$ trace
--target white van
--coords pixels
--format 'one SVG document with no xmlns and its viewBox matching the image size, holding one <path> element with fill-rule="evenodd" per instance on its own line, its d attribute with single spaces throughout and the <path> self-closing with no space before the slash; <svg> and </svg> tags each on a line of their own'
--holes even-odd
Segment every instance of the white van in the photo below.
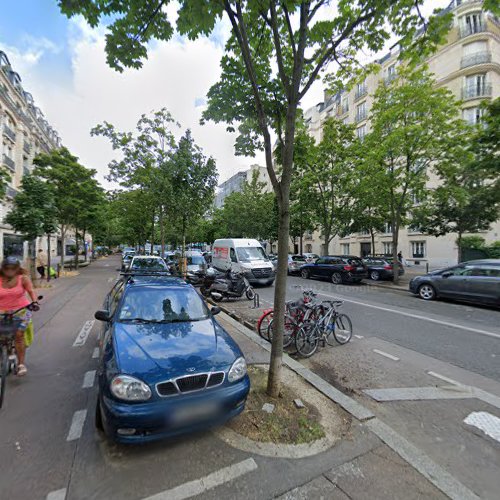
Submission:
<svg viewBox="0 0 500 500">
<path fill-rule="evenodd" d="M 229 269 L 236 272 L 242 272 L 251 284 L 272 285 L 275 279 L 275 272 L 272 264 L 258 240 L 252 239 L 241 239 L 219 239 L 214 242 L 212 250 L 212 264 L 214 268 L 220 271 L 225 271 Z"/>
</svg>

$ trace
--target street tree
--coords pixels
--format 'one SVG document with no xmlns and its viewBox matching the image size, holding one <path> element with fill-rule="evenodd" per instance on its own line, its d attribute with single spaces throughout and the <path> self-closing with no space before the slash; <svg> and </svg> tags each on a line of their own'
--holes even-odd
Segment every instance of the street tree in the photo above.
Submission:
<svg viewBox="0 0 500 500">
<path fill-rule="evenodd" d="M 178 142 L 171 156 L 168 176 L 172 191 L 171 199 L 172 207 L 172 220 L 180 232 L 183 251 L 183 256 L 185 251 L 186 236 L 189 226 L 193 224 L 207 212 L 212 205 L 218 178 L 215 160 L 211 157 L 207 158 L 199 146 L 195 144 L 191 131 L 187 130 Z"/>
<path fill-rule="evenodd" d="M 138 121 L 134 132 L 126 132 L 118 131 L 112 124 L 105 122 L 93 128 L 91 134 L 97 136 L 103 136 L 110 140 L 113 150 L 120 151 L 122 159 L 110 161 L 108 180 L 116 182 L 124 189 L 137 189 L 142 190 L 143 216 L 149 219 L 151 230 L 149 238 L 152 245 L 155 240 L 155 225 L 157 220 L 160 227 L 160 238 L 163 253 L 165 244 L 164 225 L 167 215 L 172 216 L 175 212 L 175 207 L 171 204 L 172 194 L 172 186 L 170 182 L 170 159 L 176 143 L 172 129 L 178 126 L 170 113 L 167 109 L 163 108 L 149 115 L 143 114 Z"/>
<path fill-rule="evenodd" d="M 344 124 L 335 118 L 328 118 L 323 125 L 323 136 L 319 144 L 314 144 L 313 140 L 302 156 L 297 153 L 295 161 L 297 170 L 302 177 L 305 189 L 315 201 L 311 208 L 314 220 L 321 232 L 324 241 L 322 251 L 323 255 L 329 255 L 329 243 L 337 234 L 348 234 L 355 216 L 356 200 L 358 181 L 359 141 L 355 138 L 353 125 Z M 301 133 L 307 134 L 305 130 Z"/>
<path fill-rule="evenodd" d="M 57 212 L 53 192 L 45 181 L 33 175 L 24 175 L 21 182 L 21 188 L 13 201 L 12 207 L 5 217 L 5 222 L 13 227 L 12 228 L 23 236 L 25 240 L 31 243 L 30 267 L 32 276 L 35 276 L 35 257 L 36 247 L 35 243 L 37 238 L 46 235 L 48 246 L 48 266 L 50 270 L 50 236 L 57 231 Z"/>
<path fill-rule="evenodd" d="M 65 260 L 65 240 L 68 228 L 73 227 L 76 235 L 79 228 L 80 214 L 90 209 L 89 205 L 91 196 L 89 190 L 101 190 L 94 178 L 96 171 L 85 167 L 78 162 L 78 158 L 70 153 L 66 147 L 57 150 L 53 150 L 48 153 L 39 154 L 34 160 L 34 175 L 43 179 L 52 192 L 55 205 L 56 217 L 62 242 L 61 264 L 63 268 Z"/>
<path fill-rule="evenodd" d="M 457 233 L 458 262 L 462 262 L 462 239 L 464 234 L 488 230 L 500 216 L 500 160 L 498 154 L 498 146 L 500 142 L 500 98 L 498 98 L 487 107 L 482 124 L 471 131 L 470 139 L 463 142 L 463 147 L 456 161 L 444 163 L 435 169 L 440 181 L 439 185 L 430 191 L 426 204 L 418 207 L 415 217 L 422 230 L 434 236 L 440 236 L 451 233 Z"/>
<path fill-rule="evenodd" d="M 210 89 L 204 119 L 228 123 L 230 130 L 240 130 L 236 145 L 237 153 L 251 155 L 260 149 L 264 151 L 268 172 L 275 192 L 279 212 L 278 269 L 275 290 L 275 333 L 273 337 L 268 385 L 269 395 L 278 396 L 282 363 L 282 339 L 284 327 L 290 212 L 290 186 L 292 177 L 296 120 L 298 106 L 313 85 L 328 68 L 333 70 L 331 86 L 341 87 L 343 81 L 364 70 L 356 55 L 360 50 L 381 51 L 391 35 L 396 36 L 404 54 L 410 47 L 412 54 L 428 54 L 442 39 L 443 27 L 448 26 L 451 19 L 449 14 L 424 19 L 419 8 L 424 0 L 338 0 L 332 3 L 321 0 L 209 0 L 202 2 L 180 0 L 176 27 L 179 33 L 192 39 L 212 33 L 218 21 L 225 17 L 230 21 L 231 31 L 221 63 L 222 69 L 220 80 Z M 170 1 L 125 0 L 118 2 L 58 0 L 62 11 L 69 16 L 80 14 L 93 26 L 97 26 L 102 18 L 112 19 L 106 42 L 107 61 L 110 65 L 121 72 L 125 66 L 139 68 L 147 54 L 148 43 L 151 39 L 170 40 L 175 31 L 164 8 Z M 273 132 L 282 146 L 281 168 L 277 171 L 273 162 Z"/>
<path fill-rule="evenodd" d="M 399 229 L 405 225 L 412 224 L 412 214 L 417 203 L 424 203 L 427 193 L 426 185 L 431 168 L 439 171 L 459 158 L 464 138 L 464 124 L 459 115 L 459 107 L 451 92 L 445 88 L 437 88 L 434 80 L 425 67 L 413 68 L 404 68 L 400 65 L 398 77 L 389 82 L 381 82 L 375 93 L 373 106 L 371 112 L 371 131 L 364 139 L 364 153 L 369 169 L 364 173 L 369 176 L 372 187 L 378 195 L 380 202 L 378 206 L 382 214 L 387 209 L 387 220 L 392 231 L 392 248 L 394 263 L 394 282 L 398 280 L 398 259 Z"/>
</svg>

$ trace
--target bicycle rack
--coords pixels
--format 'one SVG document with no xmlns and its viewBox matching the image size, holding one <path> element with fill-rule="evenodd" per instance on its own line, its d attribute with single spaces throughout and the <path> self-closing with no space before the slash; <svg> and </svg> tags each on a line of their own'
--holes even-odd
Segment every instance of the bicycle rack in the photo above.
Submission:
<svg viewBox="0 0 500 500">
<path fill-rule="evenodd" d="M 251 306 L 252 309 L 256 309 L 260 308 L 260 297 L 258 293 L 255 293 L 253 301 L 253 306 Z"/>
</svg>

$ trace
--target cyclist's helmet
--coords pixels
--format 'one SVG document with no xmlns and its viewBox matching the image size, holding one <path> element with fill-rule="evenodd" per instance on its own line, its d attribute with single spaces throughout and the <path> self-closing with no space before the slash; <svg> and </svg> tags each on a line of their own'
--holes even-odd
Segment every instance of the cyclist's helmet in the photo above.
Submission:
<svg viewBox="0 0 500 500">
<path fill-rule="evenodd" d="M 20 262 L 18 258 L 14 256 L 9 256 L 5 258 L 2 263 L 2 267 L 11 266 L 20 266 Z"/>
</svg>

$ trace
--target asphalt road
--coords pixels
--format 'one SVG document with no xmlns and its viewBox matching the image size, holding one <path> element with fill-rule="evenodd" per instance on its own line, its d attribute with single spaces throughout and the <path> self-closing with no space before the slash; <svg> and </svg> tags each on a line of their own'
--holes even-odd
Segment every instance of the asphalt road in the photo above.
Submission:
<svg viewBox="0 0 500 500">
<path fill-rule="evenodd" d="M 490 378 L 500 382 L 500 310 L 446 301 L 425 302 L 409 293 L 398 292 L 368 285 L 334 285 L 326 281 L 312 280 L 305 280 L 299 277 L 288 277 L 287 299 L 294 299 L 300 297 L 301 293 L 300 287 L 313 288 L 325 299 L 336 297 L 344 300 L 343 310 L 351 317 L 355 334 L 377 337 Z M 271 305 L 273 301 L 274 287 L 257 288 L 262 303 Z"/>
</svg>

